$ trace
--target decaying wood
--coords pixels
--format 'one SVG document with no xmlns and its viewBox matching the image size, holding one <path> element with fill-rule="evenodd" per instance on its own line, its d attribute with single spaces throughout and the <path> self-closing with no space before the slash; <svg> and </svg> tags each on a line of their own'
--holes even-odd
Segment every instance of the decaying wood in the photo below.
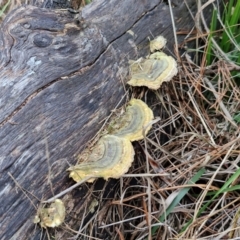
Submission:
<svg viewBox="0 0 240 240">
<path fill-rule="evenodd" d="M 1 57 L 0 66 L 0 193 L 1 198 L 0 217 L 0 239 L 40 239 L 41 229 L 35 227 L 32 220 L 36 210 L 27 198 L 12 179 L 8 173 L 12 175 L 20 186 L 28 191 L 28 195 L 36 205 L 40 203 L 31 194 L 35 195 L 40 199 L 46 199 L 70 186 L 73 182 L 67 176 L 66 167 L 76 162 L 76 156 L 101 127 L 102 121 L 118 103 L 124 94 L 124 85 L 128 79 L 128 60 L 138 58 L 148 53 L 149 39 L 161 34 L 168 39 L 168 45 L 171 50 L 174 44 L 171 20 L 168 6 L 160 0 L 143 1 L 135 0 L 110 0 L 106 5 L 104 0 L 98 0 L 84 8 L 82 14 L 84 20 L 66 10 L 51 10 L 39 8 L 32 6 L 23 6 L 11 12 L 5 19 L 1 27 L 0 40 Z M 182 3 L 174 7 L 174 13 L 177 30 L 190 30 L 194 22 L 186 9 L 186 5 Z M 71 212 L 77 213 L 81 202 L 77 197 L 72 196 Z M 66 219 L 67 224 L 74 229 L 75 222 Z M 180 43 L 184 36 L 179 36 Z M 190 5 L 194 2 L 189 0 Z M 195 8 L 193 3 L 191 7 Z"/>
</svg>

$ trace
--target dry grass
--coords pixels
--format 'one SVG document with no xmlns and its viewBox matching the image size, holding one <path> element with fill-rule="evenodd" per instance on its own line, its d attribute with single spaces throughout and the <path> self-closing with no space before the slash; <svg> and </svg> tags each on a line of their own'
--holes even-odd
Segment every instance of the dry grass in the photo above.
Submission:
<svg viewBox="0 0 240 240">
<path fill-rule="evenodd" d="M 154 128 L 144 141 L 140 142 L 135 146 L 137 167 L 132 167 L 130 173 L 136 175 L 132 177 L 125 176 L 121 181 L 120 187 L 108 209 L 108 213 L 102 221 L 102 227 L 119 236 L 114 239 L 148 239 L 170 239 L 194 239 L 216 237 L 221 235 L 220 239 L 228 236 L 230 224 L 240 204 L 238 191 L 227 192 L 218 196 L 199 217 L 198 211 L 212 196 L 207 194 L 218 191 L 223 185 L 238 169 L 240 158 L 239 128 L 231 118 L 239 108 L 240 92 L 229 73 L 227 64 L 219 61 L 217 72 L 214 78 L 218 75 L 218 81 L 214 83 L 212 78 L 204 73 L 201 68 L 181 58 L 181 66 L 178 77 L 169 84 L 164 85 L 159 91 L 153 93 L 149 92 L 145 93 L 146 99 L 155 98 L 152 107 L 155 111 L 155 116 L 160 116 L 161 120 L 154 124 Z M 159 218 L 179 194 L 179 190 L 184 188 L 197 171 L 204 168 L 205 172 L 197 182 L 191 185 L 189 192 L 185 195 L 177 206 L 173 208 L 166 221 L 159 222 Z M 152 238 L 150 231 L 153 226 L 159 226 Z M 182 228 L 191 220 L 193 220 L 191 224 L 185 231 L 181 232 Z M 165 173 L 167 176 L 150 176 L 156 172 Z M 230 186 L 238 184 L 237 179 Z M 147 177 L 142 173 L 149 173 Z M 165 143 L 161 142 L 167 139 Z M 148 152 L 149 156 L 144 153 Z"/>
<path fill-rule="evenodd" d="M 232 78 L 230 71 L 236 66 L 224 59 L 218 61 L 211 66 L 206 66 L 206 57 L 204 53 L 200 56 L 199 65 L 192 61 L 188 55 L 178 57 L 179 67 L 179 75 L 170 83 L 166 84 L 158 91 L 152 92 L 142 88 L 133 90 L 133 96 L 140 96 L 147 101 L 155 113 L 155 117 L 160 117 L 144 141 L 135 144 L 136 158 L 135 164 L 125 176 L 121 179 L 114 197 L 107 206 L 100 205 L 93 225 L 98 226 L 98 230 L 103 229 L 113 237 L 108 239 L 201 239 L 229 239 L 240 236 L 238 228 L 240 198 L 239 191 L 240 187 L 238 183 L 240 155 L 240 135 L 239 126 L 232 118 L 240 108 L 240 92 L 239 87 Z M 195 51 L 202 53 L 202 49 L 207 47 L 207 40 L 202 32 L 198 31 L 195 38 L 206 43 Z M 95 236 L 96 232 L 89 228 L 84 230 L 87 236 Z M 196 176 L 195 181 L 189 181 Z M 187 191 L 182 193 L 183 188 Z M 168 215 L 164 218 L 164 213 Z"/>
<path fill-rule="evenodd" d="M 21 0 L 0 0 L 0 23 L 1 23 L 3 19 L 4 19 L 8 12 L 9 12 L 18 6 L 20 6 L 22 4 Z"/>
<path fill-rule="evenodd" d="M 142 96 L 149 104 L 155 113 L 155 117 L 159 116 L 161 120 L 157 121 L 145 140 L 135 144 L 136 157 L 135 164 L 125 176 L 120 181 L 116 188 L 115 196 L 106 203 L 100 201 L 98 210 L 90 225 L 82 231 L 88 237 L 83 239 L 90 239 L 97 236 L 102 231 L 105 237 L 100 239 L 200 239 L 230 239 L 230 236 L 238 236 L 234 228 L 239 228 L 236 222 L 239 217 L 234 217 L 239 208 L 240 202 L 238 179 L 232 180 L 229 185 L 229 190 L 219 194 L 213 200 L 213 197 L 237 171 L 239 167 L 240 157 L 240 150 L 239 127 L 232 118 L 240 104 L 240 93 L 239 88 L 233 80 L 229 70 L 232 66 L 224 61 L 220 61 L 206 69 L 203 63 L 199 66 L 183 57 L 179 60 L 179 75 L 171 83 L 165 84 L 159 91 L 153 92 L 143 89 L 133 89 L 134 96 Z M 164 213 L 180 194 L 180 190 L 189 187 L 189 191 L 182 197 L 180 202 L 172 210 L 164 221 L 159 220 Z M 196 182 L 189 185 L 190 180 L 200 169 L 203 173 Z M 200 215 L 198 212 L 207 202 L 211 202 Z M 184 230 L 184 227 L 190 220 L 191 224 Z M 91 226 L 99 227 L 97 231 Z"/>
<path fill-rule="evenodd" d="M 98 193 L 90 192 L 98 202 L 95 213 L 87 223 L 82 222 L 78 232 L 73 233 L 73 239 L 118 239 L 122 240 L 147 239 L 229 239 L 239 236 L 239 227 L 237 222 L 239 217 L 240 195 L 238 179 L 238 172 L 240 161 L 240 135 L 239 126 L 232 118 L 240 108 L 240 89 L 233 80 L 230 71 L 234 66 L 224 59 L 218 61 L 211 66 L 206 66 L 204 52 L 199 59 L 198 64 L 190 59 L 187 54 L 181 57 L 176 51 L 180 74 L 169 83 L 165 84 L 157 91 L 153 92 L 143 88 L 133 89 L 132 95 L 143 98 L 154 111 L 156 117 L 161 117 L 155 123 L 153 128 L 144 141 L 135 143 L 136 160 L 129 172 L 114 185 L 114 196 L 109 197 L 102 191 Z M 195 39 L 203 41 L 205 45 L 195 51 L 198 52 L 207 47 L 207 41 L 204 34 L 198 30 Z M 195 180 L 190 181 L 200 170 L 201 172 Z M 164 216 L 172 203 L 173 205 L 168 215 Z M 90 206 L 86 206 L 85 210 L 86 216 Z M 181 197 L 175 205 L 176 197 Z M 184 189 L 187 190 L 184 194 L 180 191 Z"/>
</svg>

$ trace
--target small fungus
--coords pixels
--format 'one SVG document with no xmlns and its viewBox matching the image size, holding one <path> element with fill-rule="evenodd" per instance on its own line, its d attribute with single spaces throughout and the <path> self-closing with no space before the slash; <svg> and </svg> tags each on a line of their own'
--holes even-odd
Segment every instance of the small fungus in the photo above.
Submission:
<svg viewBox="0 0 240 240">
<path fill-rule="evenodd" d="M 69 177 L 73 178 L 74 181 L 78 182 L 89 177 L 93 177 L 87 181 L 92 183 L 95 178 L 101 177 L 107 180 L 109 178 L 118 178 L 127 172 L 133 161 L 134 157 L 134 151 L 133 147 L 131 143 L 128 139 L 122 138 L 112 135 L 106 135 L 102 137 L 92 149 L 87 149 L 84 154 L 85 161 L 75 166 L 69 168 L 70 173 Z"/>
<path fill-rule="evenodd" d="M 159 36 L 154 39 L 155 40 L 150 41 L 150 51 L 152 52 L 161 50 L 164 46 L 165 47 L 167 41 L 163 36 Z"/>
<path fill-rule="evenodd" d="M 52 228 L 60 226 L 64 221 L 65 217 L 65 208 L 63 203 L 60 199 L 56 199 L 53 203 L 52 202 L 48 208 L 42 208 L 38 210 L 38 214 L 36 215 L 34 219 L 34 223 L 40 223 L 40 225 L 44 228 L 50 227 Z"/>
<path fill-rule="evenodd" d="M 120 137 L 126 138 L 132 141 L 140 140 L 144 138 L 143 132 L 143 130 L 146 135 L 151 128 L 151 123 L 150 123 L 153 119 L 153 113 L 151 109 L 147 106 L 147 104 L 142 101 L 138 99 L 131 99 L 127 106 L 126 111 L 123 115 L 113 120 L 109 125 L 108 132 L 117 136 Z"/>
<path fill-rule="evenodd" d="M 157 52 L 152 54 L 151 54 L 149 58 L 147 59 L 140 59 L 132 64 L 130 67 L 131 74 L 131 78 L 128 82 L 129 85 L 136 86 L 145 86 L 151 89 L 155 90 L 159 89 L 163 82 L 170 81 L 177 73 L 177 65 L 175 60 L 171 56 L 167 56 L 167 55 L 161 52 Z"/>
</svg>

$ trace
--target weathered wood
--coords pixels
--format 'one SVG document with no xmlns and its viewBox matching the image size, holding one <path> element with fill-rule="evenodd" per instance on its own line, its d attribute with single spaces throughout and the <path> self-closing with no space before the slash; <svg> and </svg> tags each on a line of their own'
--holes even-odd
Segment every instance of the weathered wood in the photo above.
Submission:
<svg viewBox="0 0 240 240">
<path fill-rule="evenodd" d="M 67 176 L 66 169 L 69 164 L 75 164 L 76 156 L 99 129 L 102 121 L 118 103 L 124 94 L 123 84 L 126 82 L 128 74 L 128 60 L 137 58 L 148 53 L 149 38 L 161 34 L 168 39 L 168 45 L 172 50 L 174 45 L 171 20 L 168 6 L 160 0 L 143 1 L 137 0 L 111 0 L 106 4 L 104 0 L 100 0 L 93 3 L 83 9 L 84 22 L 75 14 L 62 10 L 53 11 L 30 6 L 24 6 L 15 10 L 8 15 L 1 26 L 0 41 L 1 57 L 0 66 L 0 193 L 1 198 L 0 217 L 0 239 L 40 239 L 40 228 L 35 229 L 32 219 L 36 211 L 31 203 L 10 177 L 8 173 L 12 175 L 19 185 L 41 199 L 46 199 L 52 196 L 49 177 L 51 181 L 54 193 L 58 193 L 74 183 Z M 184 4 L 174 7 L 174 12 L 177 29 L 189 30 L 193 26 L 193 22 Z M 79 208 L 80 201 L 72 196 L 73 213 Z M 73 221 L 66 219 L 67 223 L 73 228 Z M 40 203 L 27 193 L 35 204 Z M 185 37 L 181 35 L 179 42 Z M 51 168 L 51 175 L 49 176 L 49 168 Z"/>
</svg>

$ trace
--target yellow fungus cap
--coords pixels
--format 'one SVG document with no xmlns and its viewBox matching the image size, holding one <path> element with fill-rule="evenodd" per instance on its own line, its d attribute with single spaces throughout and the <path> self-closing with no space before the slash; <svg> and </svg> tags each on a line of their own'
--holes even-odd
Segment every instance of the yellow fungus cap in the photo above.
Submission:
<svg viewBox="0 0 240 240">
<path fill-rule="evenodd" d="M 64 221 L 65 217 L 65 207 L 63 203 L 60 199 L 56 199 L 53 203 L 52 202 L 48 208 L 41 208 L 38 212 L 34 219 L 34 223 L 39 223 L 40 221 L 40 224 L 43 228 L 50 227 L 52 228 L 60 226 Z"/>
<path fill-rule="evenodd" d="M 170 81 L 177 73 L 177 64 L 175 60 L 171 56 L 167 56 L 167 55 L 161 52 L 157 52 L 152 54 L 151 54 L 149 58 L 147 59 L 140 59 L 135 62 L 130 66 L 131 78 L 127 83 L 132 86 L 145 86 L 151 89 L 155 90 L 159 89 L 163 82 Z"/>
<path fill-rule="evenodd" d="M 152 125 L 151 122 L 152 121 L 154 116 L 152 111 L 147 105 L 147 104 L 142 101 L 138 99 L 131 99 L 126 109 L 126 112 L 124 113 L 119 117 L 110 122 L 108 132 L 117 136 L 129 139 L 130 141 L 134 141 L 144 139 L 143 130 L 146 135 L 150 129 Z"/>
<path fill-rule="evenodd" d="M 150 41 L 150 51 L 152 52 L 160 50 L 166 45 L 167 41 L 163 36 L 159 36 L 154 39 L 155 40 Z"/>
<path fill-rule="evenodd" d="M 131 143 L 128 139 L 122 138 L 112 135 L 106 135 L 101 138 L 93 148 L 85 151 L 85 157 L 85 161 L 75 166 L 69 168 L 70 173 L 69 177 L 73 178 L 74 181 L 78 182 L 88 177 L 94 177 L 87 181 L 92 182 L 96 178 L 101 177 L 107 180 L 109 178 L 118 178 L 128 171 L 134 159 L 134 151 L 133 147 Z M 86 153 L 88 150 L 88 155 Z"/>
</svg>

